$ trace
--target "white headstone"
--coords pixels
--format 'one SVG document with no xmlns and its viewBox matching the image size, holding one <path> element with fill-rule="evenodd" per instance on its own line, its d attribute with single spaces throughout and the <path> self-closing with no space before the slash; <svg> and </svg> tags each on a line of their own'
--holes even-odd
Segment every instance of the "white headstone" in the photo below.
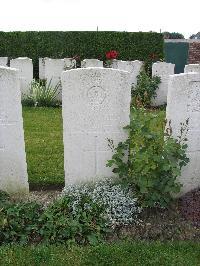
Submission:
<svg viewBox="0 0 200 266">
<path fill-rule="evenodd" d="M 185 74 L 186 73 L 193 72 L 198 72 L 199 74 L 200 70 L 200 64 L 188 64 L 190 65 L 186 65 L 184 69 Z"/>
<path fill-rule="evenodd" d="M 101 61 L 97 59 L 83 59 L 85 60 L 81 61 L 81 66 L 82 68 L 95 67 L 103 67 L 103 61 Z"/>
<path fill-rule="evenodd" d="M 187 142 L 188 146 L 187 150 L 187 154 L 190 160 L 189 164 L 183 168 L 182 174 L 179 179 L 183 186 L 181 194 L 188 192 L 196 188 L 200 187 L 200 74 L 194 73 L 186 73 L 188 74 L 171 75 L 170 78 L 168 93 L 166 114 L 167 122 L 171 121 L 171 125 L 172 131 L 174 137 L 180 136 L 180 131 L 181 127 L 180 123 L 185 123 L 187 119 L 189 119 L 188 132 L 186 136 L 188 140 Z"/>
<path fill-rule="evenodd" d="M 175 65 L 170 63 L 162 62 L 157 62 L 152 65 L 152 76 L 158 76 L 161 78 L 161 82 L 159 85 L 159 87 L 156 92 L 156 98 L 152 99 L 152 105 L 154 106 L 158 106 L 163 105 L 167 103 L 168 85 L 169 80 L 169 76 L 174 74 L 174 69 Z"/>
<path fill-rule="evenodd" d="M 137 83 L 137 77 L 139 74 L 143 65 L 143 62 L 138 60 L 132 61 L 131 61 L 113 60 L 111 66 L 112 68 L 121 70 L 128 71 L 130 74 L 131 82 L 132 86 L 135 86 Z"/>
<path fill-rule="evenodd" d="M 61 65 L 62 67 L 60 68 L 62 71 L 65 70 L 70 70 L 76 68 L 76 60 L 73 58 L 64 58 L 64 64 L 64 68 L 63 65 L 63 61 L 61 61 Z M 50 59 L 46 57 L 47 58 L 39 58 L 39 73 L 40 73 L 39 75 L 40 79 L 45 79 L 45 68 L 46 60 Z M 53 59 L 52 64 L 55 63 L 55 64 L 58 62 L 53 60 L 57 60 L 63 60 L 63 59 Z"/>
<path fill-rule="evenodd" d="M 45 61 L 45 78 L 48 84 L 51 82 L 51 86 L 54 87 L 59 85 L 58 89 L 59 93 L 58 94 L 57 99 L 61 101 L 62 99 L 62 95 L 61 78 L 61 73 L 64 71 L 65 63 L 64 59 L 55 59 L 47 58 Z"/>
<path fill-rule="evenodd" d="M 39 78 L 42 80 L 46 79 L 45 78 L 45 63 L 48 58 L 44 57 L 46 58 L 39 58 Z"/>
<path fill-rule="evenodd" d="M 21 100 L 20 83 L 17 69 L 8 68 L 4 67 L 0 67 L 0 189 L 7 192 L 11 194 L 15 194 L 20 195 L 27 194 L 29 189 L 28 184 L 27 168 L 26 161 L 25 148 L 23 126 Z"/>
<path fill-rule="evenodd" d="M 30 89 L 30 85 L 33 79 L 33 68 L 32 59 L 25 57 L 18 57 L 20 58 L 12 59 L 10 62 L 10 66 L 11 68 L 15 68 L 19 70 L 20 83 L 20 87 L 22 95 L 23 98 L 27 96 L 29 93 Z"/>
<path fill-rule="evenodd" d="M 8 61 L 8 57 L 0 57 L 0 66 L 2 66 L 7 67 Z"/>
<path fill-rule="evenodd" d="M 98 178 L 111 177 L 113 174 L 110 168 L 106 167 L 107 160 L 111 159 L 112 152 L 108 145 L 108 139 L 113 140 L 115 145 L 122 141 L 127 137 L 126 133 L 122 128 L 129 124 L 131 94 L 130 75 L 128 72 L 105 68 L 84 68 L 80 69 L 66 71 L 62 73 L 63 100 L 62 104 L 63 110 L 64 144 L 64 156 L 65 178 L 66 185 L 70 183 L 75 183 L 98 179 Z"/>
<path fill-rule="evenodd" d="M 64 70 L 70 70 L 76 68 L 76 60 L 73 58 L 64 58 Z"/>
</svg>

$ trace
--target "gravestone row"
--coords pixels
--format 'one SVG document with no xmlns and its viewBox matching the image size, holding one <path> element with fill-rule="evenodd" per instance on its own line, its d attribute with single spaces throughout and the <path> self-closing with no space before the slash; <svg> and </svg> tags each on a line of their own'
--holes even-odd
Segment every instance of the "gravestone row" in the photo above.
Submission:
<svg viewBox="0 0 200 266">
<path fill-rule="evenodd" d="M 63 92 L 63 130 L 66 184 L 81 182 L 94 179 L 113 176 L 111 170 L 106 167 L 106 161 L 113 155 L 108 145 L 108 139 L 112 139 L 115 144 L 126 139 L 126 134 L 122 128 L 129 123 L 131 93 L 130 74 L 124 71 L 112 69 L 98 68 L 83 68 L 63 72 L 62 78 Z M 28 193 L 28 181 L 23 128 L 20 86 L 20 76 L 18 70 L 4 67 L 0 67 L 0 151 L 0 190 L 4 190 L 11 194 L 23 195 Z"/>
<path fill-rule="evenodd" d="M 70 184 L 94 180 L 113 176 L 111 169 L 106 167 L 106 161 L 112 157 L 112 151 L 107 143 L 109 139 L 113 141 L 115 145 L 127 137 L 122 128 L 129 123 L 131 92 L 131 74 L 126 71 L 108 68 L 82 68 L 63 72 L 61 79 L 63 89 L 62 93 L 63 101 L 62 113 L 63 119 L 64 159 L 65 177 L 65 183 Z M 21 101 L 20 84 L 20 73 L 15 69 L 4 67 L 0 67 L 0 189 L 8 192 L 11 194 L 24 194 L 28 193 L 28 182 L 24 138 Z M 199 143 L 200 129 L 200 73 L 186 73 L 177 75 L 170 75 L 169 82 L 166 116 L 167 120 L 171 125 L 173 136 L 176 137 L 180 135 L 181 123 L 185 123 L 188 118 L 188 131 L 186 135 L 188 142 L 187 154 L 190 160 L 189 164 L 184 168 L 179 179 L 183 186 L 181 194 L 185 193 L 200 186 L 200 147 Z"/>
<path fill-rule="evenodd" d="M 39 78 L 46 80 L 48 84 L 49 82 L 54 88 L 57 84 L 59 91 L 57 99 L 62 100 L 61 74 L 63 71 L 72 69 L 76 68 L 76 60 L 72 58 L 59 59 L 43 58 L 39 58 Z M 156 92 L 157 95 L 155 99 L 152 100 L 152 106 L 158 106 L 163 105 L 167 103 L 167 97 L 169 76 L 174 74 L 174 65 L 169 63 L 161 62 L 157 62 L 152 65 L 152 75 L 161 76 L 161 82 Z M 10 61 L 10 65 L 11 67 L 19 69 L 20 73 L 20 86 L 23 98 L 29 94 L 30 84 L 33 79 L 33 69 L 32 60 L 28 58 L 17 58 Z M 143 63 L 137 60 L 131 61 L 113 60 L 110 66 L 112 68 L 127 71 L 131 74 L 131 81 L 133 87 L 137 84 L 137 77 L 142 69 Z M 103 61 L 95 59 L 86 59 L 81 62 L 81 68 L 96 67 L 103 67 Z M 189 65 L 185 67 L 185 72 L 198 72 L 200 68 L 198 64 L 194 65 Z M 0 57 L 0 65 L 6 66 L 8 62 L 8 57 Z"/>
</svg>

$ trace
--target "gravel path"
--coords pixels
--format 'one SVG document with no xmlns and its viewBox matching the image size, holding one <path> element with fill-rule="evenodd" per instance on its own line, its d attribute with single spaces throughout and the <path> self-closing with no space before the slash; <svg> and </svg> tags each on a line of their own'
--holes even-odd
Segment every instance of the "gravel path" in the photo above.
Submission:
<svg viewBox="0 0 200 266">
<path fill-rule="evenodd" d="M 54 191 L 56 190 L 52 191 L 54 190 L 50 191 L 32 191 L 29 193 L 29 197 L 28 200 L 31 201 L 35 201 L 42 204 L 42 205 L 46 206 L 52 203 L 61 193 L 60 191 Z"/>
</svg>

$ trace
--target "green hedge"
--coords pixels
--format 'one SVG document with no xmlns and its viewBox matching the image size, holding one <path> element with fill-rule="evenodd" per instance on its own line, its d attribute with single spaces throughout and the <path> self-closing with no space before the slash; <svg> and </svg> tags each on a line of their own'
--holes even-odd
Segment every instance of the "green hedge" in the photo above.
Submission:
<svg viewBox="0 0 200 266">
<path fill-rule="evenodd" d="M 33 59 L 34 65 L 34 72 L 37 77 L 38 73 L 38 58 L 41 57 L 62 58 L 67 57 L 80 56 L 80 59 L 91 58 L 105 59 L 105 52 L 113 49 L 119 51 L 119 59 L 124 60 L 136 60 L 151 61 L 157 59 L 163 58 L 163 38 L 162 34 L 150 32 L 146 33 L 142 32 L 130 33 L 132 32 L 85 32 L 87 31 L 79 32 L 80 31 L 72 32 L 62 32 L 0 32 L 0 56 L 8 56 L 11 58 L 28 56 Z"/>
</svg>

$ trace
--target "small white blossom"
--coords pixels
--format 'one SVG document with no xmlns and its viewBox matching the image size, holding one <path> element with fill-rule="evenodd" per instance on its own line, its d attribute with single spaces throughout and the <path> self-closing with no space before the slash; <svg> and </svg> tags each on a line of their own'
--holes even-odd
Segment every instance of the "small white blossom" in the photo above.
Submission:
<svg viewBox="0 0 200 266">
<path fill-rule="evenodd" d="M 130 189 L 125 189 L 120 185 L 116 185 L 110 180 L 106 180 L 104 181 L 100 181 L 93 184 L 73 185 L 67 186 L 63 191 L 62 196 L 70 196 L 73 200 L 71 205 L 73 214 L 76 214 L 76 210 L 78 210 L 78 207 L 82 198 L 86 196 L 90 197 L 93 202 L 104 207 L 104 213 L 101 215 L 109 222 L 107 222 L 109 226 L 113 227 L 121 225 L 127 225 L 138 221 L 137 215 L 141 212 L 141 208 L 139 207 L 137 202 L 137 198 L 134 198 Z M 84 205 L 85 210 L 90 210 L 91 208 L 90 204 L 86 203 Z"/>
</svg>

